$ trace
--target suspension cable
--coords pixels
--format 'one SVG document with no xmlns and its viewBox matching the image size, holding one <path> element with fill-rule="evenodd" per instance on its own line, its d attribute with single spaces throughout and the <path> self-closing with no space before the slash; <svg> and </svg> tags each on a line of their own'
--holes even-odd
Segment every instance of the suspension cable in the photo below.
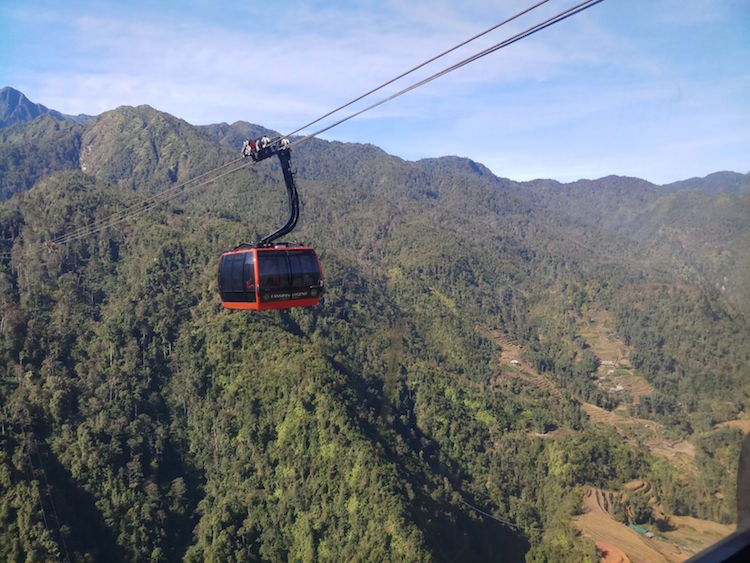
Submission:
<svg viewBox="0 0 750 563">
<path fill-rule="evenodd" d="M 504 525 L 520 531 L 530 530 L 540 532 L 545 532 L 544 528 L 529 526 L 521 526 L 506 519 L 501 518 L 483 510 L 460 498 L 460 502 L 483 516 L 490 518 Z"/>
<path fill-rule="evenodd" d="M 39 492 L 39 505 L 42 516 L 43 523 L 48 535 L 52 538 L 53 534 L 49 526 L 47 513 L 44 507 L 43 498 L 45 491 L 49 500 L 53 516 L 57 525 L 58 539 L 62 545 L 64 554 L 64 562 L 69 563 L 70 559 L 66 542 L 62 531 L 60 519 L 57 512 L 52 494 L 52 488 L 49 483 L 43 463 L 34 431 L 28 420 L 23 420 L 24 431 L 27 434 L 25 442 L 29 441 L 29 435 L 39 462 L 39 470 L 44 480 L 44 484 L 37 480 Z M 36 470 L 32 458 L 32 449 L 28 443 L 24 443 L 24 447 L 29 466 L 30 480 L 30 484 L 34 481 Z"/>
<path fill-rule="evenodd" d="M 52 515 L 56 523 L 59 538 L 62 544 L 64 555 L 64 562 L 69 563 L 70 559 L 66 541 L 62 532 L 61 523 L 52 494 L 52 488 L 47 477 L 47 476 L 36 438 L 32 432 L 32 438 L 34 443 L 34 447 L 44 481 L 44 489 L 49 499 L 50 505 L 52 509 Z"/>
<path fill-rule="evenodd" d="M 289 144 L 290 148 L 303 143 L 341 124 L 413 90 L 449 73 L 510 45 L 568 18 L 604 1 L 605 0 L 586 0 L 548 19 L 467 58 L 406 87 L 374 103 L 304 137 L 297 139 Z"/>
<path fill-rule="evenodd" d="M 188 187 L 188 186 L 243 159 L 239 158 L 223 164 L 198 176 L 158 193 L 150 198 L 127 207 L 123 210 L 102 219 L 59 236 L 46 244 L 52 247 L 81 239 L 147 212 L 155 206 L 194 191 L 201 187 L 249 166 L 254 163 L 243 164 L 223 173 Z M 449 73 L 497 51 L 598 4 L 604 0 L 586 0 L 494 45 L 466 58 L 404 88 L 374 103 L 312 133 L 294 140 L 288 147 L 299 145 L 341 124 Z M 286 138 L 313 125 L 423 67 L 432 62 L 544 4 L 549 0 L 541 0 L 535 4 L 478 34 L 437 55 L 341 106 L 297 129 L 288 135 L 277 139 Z"/>
<path fill-rule="evenodd" d="M 251 161 L 231 169 L 217 176 L 205 180 L 190 187 L 186 187 L 188 182 L 181 184 L 178 190 L 173 189 L 167 190 L 169 193 L 162 192 L 154 196 L 149 202 L 137 207 L 126 214 L 122 215 L 116 214 L 105 219 L 78 232 L 68 235 L 64 235 L 52 241 L 54 245 L 65 244 L 91 235 L 110 227 L 114 226 L 143 214 L 160 204 L 174 199 L 178 197 L 192 192 L 208 184 L 215 182 L 244 168 L 249 168 L 255 163 Z M 238 159 L 231 162 L 236 162 L 243 159 Z"/>
<path fill-rule="evenodd" d="M 157 203 L 156 199 L 172 193 L 184 194 L 183 187 L 241 159 L 236 159 L 207 172 L 182 184 L 168 189 L 151 198 L 136 202 L 111 216 L 88 225 L 63 234 L 51 241 L 53 245 L 65 244 L 85 237 L 100 231 L 109 226 L 120 223 L 153 208 L 155 204 L 172 199 L 171 197 L 160 199 Z M 332 110 L 286 135 L 282 138 L 288 138 L 357 102 L 450 53 L 514 20 L 548 2 L 550 0 L 540 0 L 540 1 L 462 42 L 446 50 L 342 105 Z M 273 141 L 279 140 L 283 136 L 278 136 Z"/>
<path fill-rule="evenodd" d="M 337 107 L 329 112 L 285 135 L 273 139 L 275 141 L 281 138 L 290 138 L 294 135 L 332 115 L 375 93 L 437 60 L 478 39 L 516 19 L 528 13 L 549 1 L 550 0 L 541 0 L 535 4 L 515 14 L 477 34 L 419 64 L 346 103 Z"/>
<path fill-rule="evenodd" d="M 85 236 L 101 230 L 98 226 L 113 221 L 120 222 L 117 218 L 124 217 L 128 217 L 131 213 L 140 211 L 144 208 L 150 209 L 154 200 L 163 201 L 168 201 L 175 193 L 180 194 L 184 192 L 187 186 L 242 160 L 243 156 L 232 160 L 179 184 L 166 189 L 148 198 L 142 199 L 103 219 L 94 222 L 90 224 L 65 233 L 54 239 L 51 242 L 56 245 L 65 243 L 80 238 L 81 233 Z"/>
</svg>

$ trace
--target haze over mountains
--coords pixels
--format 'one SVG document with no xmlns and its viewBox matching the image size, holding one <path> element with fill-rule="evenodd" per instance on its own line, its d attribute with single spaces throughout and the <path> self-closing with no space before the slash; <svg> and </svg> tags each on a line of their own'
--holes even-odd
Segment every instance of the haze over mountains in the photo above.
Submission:
<svg viewBox="0 0 750 563">
<path fill-rule="evenodd" d="M 312 140 L 292 150 L 303 211 L 294 238 L 317 246 L 326 276 L 326 294 L 320 307 L 279 314 L 234 314 L 221 310 L 215 288 L 218 253 L 266 233 L 286 216 L 283 184 L 275 161 L 247 168 L 137 217 L 47 252 L 43 243 L 237 158 L 242 141 L 269 132 L 249 122 L 196 126 L 147 106 L 118 108 L 87 120 L 66 118 L 5 87 L 2 91 L 0 146 L 0 352 L 5 366 L 0 386 L 0 557 L 154 559 L 473 559 L 579 560 L 596 556 L 592 543 L 572 529 L 585 487 L 622 488 L 632 479 L 644 479 L 664 512 L 732 522 L 737 447 L 750 396 L 750 308 L 750 176 L 726 171 L 659 187 L 639 179 L 613 176 L 564 184 L 551 180 L 513 182 L 466 158 L 445 157 L 408 162 L 368 145 Z M 663 456 L 663 441 L 686 444 L 690 456 Z M 633 423 L 630 430 L 591 418 L 600 411 Z M 59 528 L 44 519 L 55 507 Z"/>
<path fill-rule="evenodd" d="M 76 116 L 64 115 L 55 110 L 51 110 L 41 104 L 32 102 L 21 92 L 11 87 L 0 88 L 0 129 L 14 124 L 32 120 L 41 115 L 48 114 L 57 117 L 63 117 L 78 123 L 86 123 L 95 117 L 83 114 Z M 750 172 L 746 174 L 740 174 L 736 172 L 715 172 L 703 178 L 693 178 L 673 182 L 660 187 L 670 191 L 676 191 L 694 189 L 712 192 L 726 192 L 737 193 L 750 191 Z M 250 124 L 237 122 L 232 133 L 232 127 L 225 124 L 204 126 L 203 129 L 212 132 L 218 141 L 224 137 L 225 145 L 234 148 L 233 143 L 241 141 L 239 132 Z M 257 126 L 251 126 L 248 130 L 257 133 L 271 131 Z"/>
</svg>

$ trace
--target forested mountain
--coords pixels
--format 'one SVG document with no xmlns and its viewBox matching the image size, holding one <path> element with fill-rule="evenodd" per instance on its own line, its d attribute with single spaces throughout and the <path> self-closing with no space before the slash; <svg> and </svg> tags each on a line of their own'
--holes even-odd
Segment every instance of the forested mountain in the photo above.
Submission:
<svg viewBox="0 0 750 563">
<path fill-rule="evenodd" d="M 750 173 L 742 174 L 724 171 L 726 172 L 717 172 L 709 175 L 704 178 L 693 178 L 668 184 L 662 187 L 671 191 L 688 190 L 700 190 L 715 193 L 729 192 L 733 193 L 750 192 Z"/>
<path fill-rule="evenodd" d="M 41 104 L 31 102 L 23 93 L 10 87 L 3 87 L 0 91 L 0 128 L 35 119 L 41 115 L 48 114 L 55 117 L 63 117 L 69 120 L 80 123 L 87 123 L 93 116 L 82 114 L 76 116 L 68 115 L 64 115 L 57 111 L 49 109 Z"/>
<path fill-rule="evenodd" d="M 242 139 L 269 132 L 248 122 L 197 127 L 146 106 L 117 108 L 85 123 L 48 115 L 3 129 L 0 147 L 0 366 L 0 559 L 231 560 L 497 560 L 596 560 L 595 546 L 571 525 L 586 486 L 616 489 L 635 478 L 650 481 L 658 504 L 671 513 L 732 522 L 739 430 L 718 424 L 743 416 L 750 396 L 750 325 L 739 296 L 747 295 L 748 198 L 743 190 L 669 190 L 635 179 L 613 177 L 567 184 L 545 181 L 519 183 L 496 177 L 480 163 L 452 157 L 406 162 L 373 146 L 313 140 L 292 150 L 303 209 L 294 239 L 315 244 L 326 276 L 326 295 L 318 308 L 253 314 L 223 311 L 215 289 L 219 253 L 266 233 L 286 217 L 284 188 L 278 164 L 266 160 L 146 213 L 47 252 L 42 243 L 237 158 Z M 652 431 L 695 450 L 689 472 L 652 448 L 645 432 Z M 588 413 L 601 412 L 643 422 L 640 436 L 623 435 L 619 426 L 598 424 Z M 623 393 L 601 383 L 600 366 L 613 359 L 625 381 L 640 382 Z M 592 333 L 607 319 L 602 338 L 620 344 L 628 358 L 608 357 Z"/>
<path fill-rule="evenodd" d="M 684 185 L 697 187 L 689 190 L 676 190 L 671 188 L 679 183 L 659 187 L 639 179 L 610 177 L 594 181 L 584 180 L 565 185 L 543 180 L 523 184 L 522 191 L 533 205 L 554 212 L 560 212 L 575 220 L 613 233 L 637 246 L 637 254 L 653 268 L 676 273 L 679 278 L 697 284 L 709 284 L 720 291 L 745 314 L 750 314 L 750 286 L 745 279 L 750 268 L 750 192 L 737 189 L 740 180 L 747 178 L 738 174 L 719 173 L 707 177 L 705 181 L 687 180 Z M 696 186 L 714 186 L 705 190 Z M 721 179 L 727 180 L 725 184 L 718 184 Z"/>
<path fill-rule="evenodd" d="M 50 110 L 41 104 L 33 103 L 22 93 L 10 87 L 3 87 L 0 91 L 0 127 L 4 127 L 16 123 L 32 120 L 43 114 L 51 113 L 59 117 L 63 117 L 60 113 L 55 111 L 50 112 Z"/>
</svg>

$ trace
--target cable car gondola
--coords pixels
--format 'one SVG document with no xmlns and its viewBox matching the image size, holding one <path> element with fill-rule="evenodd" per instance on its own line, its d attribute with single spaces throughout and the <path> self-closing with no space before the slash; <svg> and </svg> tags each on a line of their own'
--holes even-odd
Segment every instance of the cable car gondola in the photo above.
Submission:
<svg viewBox="0 0 750 563">
<path fill-rule="evenodd" d="M 218 286 L 222 305 L 229 309 L 252 310 L 287 309 L 292 307 L 317 305 L 323 293 L 323 278 L 319 260 L 313 248 L 306 246 L 295 246 L 288 243 L 274 243 L 275 240 L 291 232 L 295 228 L 299 213 L 299 203 L 296 187 L 290 165 L 290 152 L 286 138 L 273 144 L 266 136 L 257 141 L 244 141 L 243 155 L 252 157 L 255 162 L 276 154 L 280 160 L 289 198 L 290 214 L 285 225 L 256 243 L 244 243 L 221 255 L 218 271 Z"/>
<path fill-rule="evenodd" d="M 319 302 L 323 288 L 320 265 L 314 250 L 309 247 L 288 247 L 279 245 L 272 248 L 246 248 L 224 253 L 221 258 L 219 269 L 219 289 L 222 303 L 226 308 L 252 310 L 283 309 L 299 306 L 312 306 Z"/>
</svg>

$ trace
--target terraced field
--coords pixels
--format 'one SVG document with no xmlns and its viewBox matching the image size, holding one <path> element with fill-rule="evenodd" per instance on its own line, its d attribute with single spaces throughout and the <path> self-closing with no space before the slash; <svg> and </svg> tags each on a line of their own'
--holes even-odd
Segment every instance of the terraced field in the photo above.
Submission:
<svg viewBox="0 0 750 563">
<path fill-rule="evenodd" d="M 636 444 L 640 438 L 653 454 L 666 458 L 680 470 L 696 474 L 697 470 L 695 466 L 695 446 L 690 442 L 685 440 L 677 441 L 672 441 L 664 437 L 664 430 L 662 425 L 654 421 L 632 417 L 625 414 L 621 411 L 608 411 L 592 404 L 582 403 L 582 408 L 589 417 L 590 421 L 595 424 L 604 424 L 614 427 L 623 438 L 631 443 Z"/>
<path fill-rule="evenodd" d="M 738 428 L 745 434 L 750 433 L 750 418 L 743 412 L 742 415 L 736 419 L 723 422 L 716 425 L 715 428 Z"/>
<path fill-rule="evenodd" d="M 605 563 L 681 562 L 733 532 L 733 527 L 705 520 L 667 515 L 651 494 L 651 484 L 642 480 L 635 480 L 616 492 L 589 487 L 584 498 L 582 514 L 574 519 L 575 526 L 596 543 Z M 671 441 L 666 438 L 663 426 L 658 422 L 629 416 L 623 408 L 613 411 L 608 411 L 590 403 L 582 402 L 580 407 L 588 415 L 591 424 L 602 424 L 613 427 L 626 440 L 634 444 L 639 442 L 645 444 L 653 454 L 666 458 L 682 472 L 697 474 L 694 445 L 687 441 Z M 503 339 L 496 333 L 491 333 L 492 338 L 501 346 L 500 371 L 498 377 L 515 377 L 546 392 L 552 400 L 563 401 L 561 391 L 552 381 L 536 371 L 533 366 L 523 359 L 523 349 L 515 343 Z M 614 518 L 618 506 L 625 507 L 623 511 L 630 521 L 634 517 L 626 501 L 628 495 L 633 493 L 649 495 L 653 521 L 662 523 L 660 527 L 647 526 L 654 534 L 654 538 L 648 538 Z M 632 383 L 629 388 L 635 400 L 641 394 L 649 394 L 652 390 L 641 377 L 622 368 L 629 364 L 621 357 L 614 369 L 620 369 L 620 382 L 629 376 Z M 544 439 L 561 439 L 576 432 L 567 428 L 560 428 L 552 432 L 534 434 Z M 727 426 L 745 428 L 746 422 L 750 427 L 750 420 L 741 419 L 720 424 L 716 427 Z M 609 350 L 627 352 L 623 344 L 609 338 Z M 598 330 L 605 326 L 603 320 Z M 606 320 L 605 312 L 601 318 Z"/>
<path fill-rule="evenodd" d="M 732 527 L 709 521 L 686 517 L 666 517 L 652 497 L 650 504 L 654 512 L 654 518 L 662 519 L 664 531 L 660 531 L 656 526 L 647 526 L 655 536 L 650 539 L 613 518 L 613 512 L 617 499 L 621 500 L 630 492 L 650 494 L 650 485 L 642 481 L 636 481 L 625 486 L 623 491 L 607 491 L 591 487 L 587 489 L 583 505 L 583 513 L 575 519 L 575 524 L 584 534 L 593 539 L 604 554 L 602 560 L 606 562 L 612 561 L 651 562 L 678 562 L 683 561 L 732 532 Z"/>
<path fill-rule="evenodd" d="M 685 559 L 668 558 L 656 548 L 649 539 L 614 519 L 610 512 L 613 502 L 615 493 L 591 487 L 587 490 L 583 505 L 583 514 L 575 518 L 575 525 L 586 535 L 592 538 L 595 542 L 599 542 L 615 547 L 624 553 L 628 559 L 634 563 L 644 562 L 663 563 L 670 561 L 679 561 Z"/>
<path fill-rule="evenodd" d="M 687 441 L 670 441 L 664 437 L 663 426 L 657 422 L 628 416 L 623 409 L 609 411 L 589 403 L 581 402 L 581 408 L 589 417 L 591 424 L 603 424 L 614 427 L 623 438 L 634 444 L 640 440 L 645 443 L 651 452 L 667 459 L 682 471 L 686 471 L 695 474 L 696 470 L 694 462 L 695 450 L 693 444 Z M 556 400 L 563 400 L 559 388 L 549 379 L 537 372 L 531 364 L 523 360 L 523 350 L 519 345 L 500 337 L 495 331 L 489 334 L 501 346 L 500 377 L 516 377 L 544 391 Z M 553 438 L 568 435 L 573 431 L 566 429 L 561 429 L 555 433 L 540 434 L 541 437 Z"/>
<path fill-rule="evenodd" d="M 596 375 L 598 379 L 597 384 L 601 387 L 615 393 L 622 392 L 627 392 L 633 397 L 633 401 L 636 405 L 641 397 L 652 394 L 654 389 L 631 365 L 629 359 L 631 350 L 613 330 L 613 321 L 609 312 L 602 308 L 595 308 L 577 320 L 576 325 L 578 334 L 583 338 L 600 361 L 599 367 Z"/>
</svg>

